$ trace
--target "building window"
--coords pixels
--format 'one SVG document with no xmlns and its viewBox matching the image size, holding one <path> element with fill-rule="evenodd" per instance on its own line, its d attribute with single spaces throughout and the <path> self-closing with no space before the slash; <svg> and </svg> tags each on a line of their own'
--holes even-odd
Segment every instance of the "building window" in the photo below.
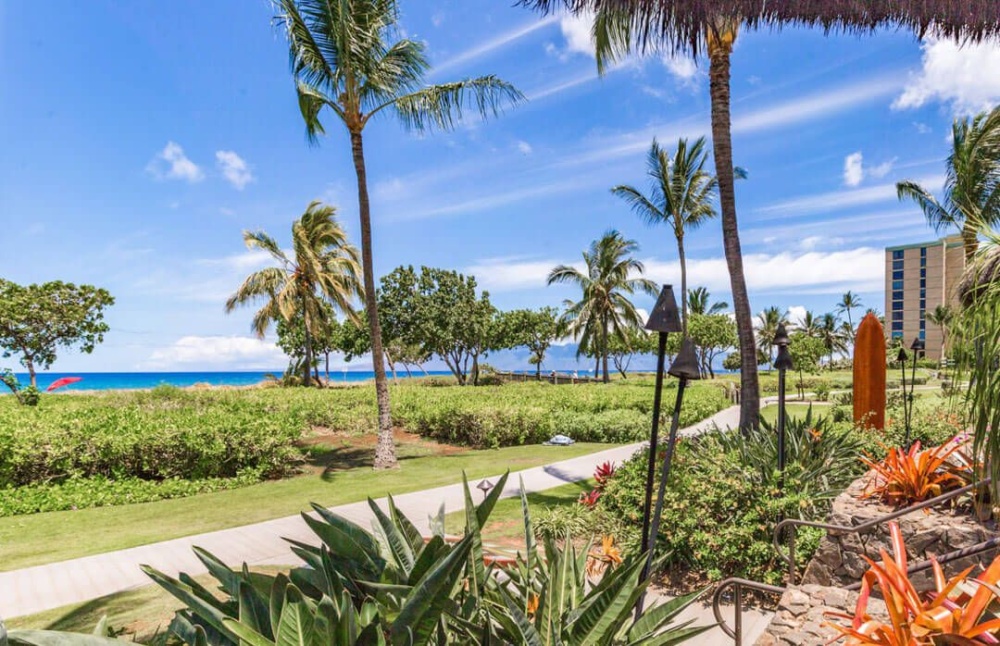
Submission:
<svg viewBox="0 0 1000 646">
<path fill-rule="evenodd" d="M 904 271 L 901 270 L 897 271 L 893 271 L 892 276 L 893 280 L 902 280 L 903 278 L 903 272 Z"/>
<path fill-rule="evenodd" d="M 923 319 L 922 318 L 919 322 L 919 328 L 920 330 L 924 330 L 926 327 L 926 321 Z"/>
<path fill-rule="evenodd" d="M 893 321 L 891 325 L 891 329 L 895 331 L 902 331 L 903 329 L 903 325 L 902 321 Z"/>
<path fill-rule="evenodd" d="M 903 310 L 903 302 L 901 301 L 894 301 L 892 304 L 892 310 L 894 311 L 898 311 Z"/>
<path fill-rule="evenodd" d="M 899 260 L 903 259 L 904 254 L 904 250 L 898 249 L 900 250 L 893 250 L 892 255 L 892 259 L 895 260 Z"/>
<path fill-rule="evenodd" d="M 903 319 L 903 312 L 901 311 L 896 311 L 892 312 L 892 320 L 895 321 L 902 321 Z"/>
<path fill-rule="evenodd" d="M 922 258 L 926 257 L 927 253 L 927 247 L 921 247 L 920 250 L 920 254 L 921 258 Z"/>
<path fill-rule="evenodd" d="M 923 312 L 926 308 L 926 300 L 922 299 L 919 302 L 919 309 Z"/>
<path fill-rule="evenodd" d="M 921 257 L 920 262 L 920 266 L 922 269 L 927 267 L 927 261 L 926 257 Z"/>
<path fill-rule="evenodd" d="M 926 297 L 926 289 L 920 289 L 919 294 L 920 299 L 925 299 Z"/>
<path fill-rule="evenodd" d="M 926 280 L 925 278 L 921 278 L 920 283 L 920 287 L 921 289 L 925 289 L 926 287 Z"/>
<path fill-rule="evenodd" d="M 921 329 L 918 336 L 919 336 L 920 340 L 925 341 L 925 330 Z"/>
<path fill-rule="evenodd" d="M 893 280 L 892 285 L 892 289 L 895 290 L 902 290 L 903 288 L 903 281 L 901 280 Z"/>
<path fill-rule="evenodd" d="M 902 270 L 903 268 L 903 260 L 894 260 L 892 265 L 892 269 L 895 270 Z"/>
<path fill-rule="evenodd" d="M 902 339 L 903 333 L 902 331 L 898 331 L 894 330 L 891 334 L 892 339 Z"/>
<path fill-rule="evenodd" d="M 903 300 L 903 291 L 893 291 L 892 294 L 892 300 Z"/>
</svg>

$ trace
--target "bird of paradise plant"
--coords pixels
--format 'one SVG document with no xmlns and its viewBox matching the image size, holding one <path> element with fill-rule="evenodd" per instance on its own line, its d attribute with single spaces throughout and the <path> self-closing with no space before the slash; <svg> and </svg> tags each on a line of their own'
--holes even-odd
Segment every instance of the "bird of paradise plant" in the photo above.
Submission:
<svg viewBox="0 0 1000 646">
<path fill-rule="evenodd" d="M 880 564 L 865 557 L 871 568 L 865 573 L 854 615 L 833 612 L 827 616 L 850 620 L 850 626 L 830 624 L 841 635 L 833 641 L 846 638 L 848 646 L 915 646 L 935 644 L 959 644 L 970 646 L 981 644 L 1000 644 L 997 633 L 1000 628 L 1000 619 L 987 614 L 987 608 L 1000 594 L 997 584 L 1000 579 L 1000 556 L 978 578 L 970 578 L 972 567 L 947 580 L 939 563 L 931 556 L 935 587 L 933 591 L 922 593 L 917 591 L 908 575 L 905 545 L 898 524 L 892 521 L 889 525 L 892 558 L 882 549 Z M 888 623 L 872 618 L 867 611 L 871 594 L 876 588 L 884 600 L 889 618 Z"/>
<path fill-rule="evenodd" d="M 608 567 L 615 568 L 620 565 L 623 561 L 621 550 L 616 546 L 614 536 L 608 535 L 603 535 L 600 549 L 596 549 L 588 551 L 587 569 L 587 574 L 591 576 L 597 576 L 604 572 Z"/>
<path fill-rule="evenodd" d="M 908 450 L 897 448 L 889 450 L 884 460 L 879 463 L 867 458 L 861 458 L 865 464 L 875 471 L 875 475 L 863 495 L 864 498 L 878 498 L 891 505 L 900 506 L 923 501 L 940 495 L 952 489 L 961 487 L 965 482 L 948 462 L 948 458 L 961 448 L 962 444 L 948 443 L 922 451 L 919 442 L 915 442 Z"/>
</svg>

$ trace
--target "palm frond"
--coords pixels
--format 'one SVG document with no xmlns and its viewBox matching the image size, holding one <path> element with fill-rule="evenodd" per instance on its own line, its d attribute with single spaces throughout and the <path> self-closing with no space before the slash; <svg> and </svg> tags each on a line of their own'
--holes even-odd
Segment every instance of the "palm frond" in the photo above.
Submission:
<svg viewBox="0 0 1000 646">
<path fill-rule="evenodd" d="M 372 110 L 365 120 L 389 107 L 394 109 L 405 128 L 420 131 L 436 128 L 449 131 L 462 119 L 464 110 L 474 109 L 483 120 L 500 115 L 506 107 L 512 107 L 524 100 L 523 94 L 509 83 L 491 75 L 462 81 L 432 86 L 393 99 Z"/>
</svg>

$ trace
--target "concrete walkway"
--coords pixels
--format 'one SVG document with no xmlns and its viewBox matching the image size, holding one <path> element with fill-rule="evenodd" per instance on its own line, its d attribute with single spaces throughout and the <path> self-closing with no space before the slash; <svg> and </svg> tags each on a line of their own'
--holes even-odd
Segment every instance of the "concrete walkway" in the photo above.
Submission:
<svg viewBox="0 0 1000 646">
<path fill-rule="evenodd" d="M 207 571 L 191 550 L 192 546 L 203 547 L 231 565 L 293 564 L 298 562 L 284 538 L 314 543 L 319 541 L 298 515 L 254 524 L 181 538 L 123 550 L 7 572 L 0 572 L 0 617 L 17 617 L 88 600 L 151 583 L 138 567 L 145 563 L 175 577 L 180 572 L 197 575 Z M 502 494 L 504 498 L 518 495 L 521 479 L 529 493 L 591 478 L 596 465 L 609 460 L 620 463 L 630 457 L 643 443 L 636 443 L 512 473 Z M 462 510 L 465 501 L 461 483 L 395 496 L 396 505 L 429 535 L 429 519 L 443 504 L 448 511 Z M 737 426 L 739 407 L 732 407 L 680 432 L 684 436 L 695 435 L 716 426 L 723 428 Z M 331 508 L 335 513 L 367 527 L 372 518 L 367 502 L 358 502 Z M 701 623 L 713 623 L 710 609 L 692 609 Z M 559 447 L 539 447 L 539 451 L 551 451 L 555 458 Z M 385 509 L 385 499 L 378 499 L 378 503 Z M 495 482 L 499 475 L 488 478 Z"/>
</svg>

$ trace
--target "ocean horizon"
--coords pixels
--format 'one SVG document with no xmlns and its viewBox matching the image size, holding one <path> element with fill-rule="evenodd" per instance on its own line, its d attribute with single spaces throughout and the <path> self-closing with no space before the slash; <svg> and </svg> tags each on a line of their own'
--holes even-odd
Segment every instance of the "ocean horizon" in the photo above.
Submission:
<svg viewBox="0 0 1000 646">
<path fill-rule="evenodd" d="M 189 387 L 198 384 L 206 384 L 214 386 L 253 386 L 266 381 L 268 375 L 282 376 L 284 369 L 254 371 L 202 371 L 168 372 L 42 372 L 37 374 L 38 388 L 43 391 L 56 380 L 66 377 L 81 377 L 80 381 L 61 388 L 56 392 L 77 391 L 149 389 L 164 385 L 179 387 Z M 336 383 L 361 382 L 374 379 L 374 371 L 350 370 L 330 371 L 330 381 Z M 27 385 L 30 381 L 28 373 L 14 373 L 22 385 Z M 427 371 L 430 376 L 451 376 L 449 371 Z M 407 378 L 405 371 L 396 374 L 398 378 Z M 419 371 L 411 375 L 415 377 L 425 376 Z"/>
</svg>

